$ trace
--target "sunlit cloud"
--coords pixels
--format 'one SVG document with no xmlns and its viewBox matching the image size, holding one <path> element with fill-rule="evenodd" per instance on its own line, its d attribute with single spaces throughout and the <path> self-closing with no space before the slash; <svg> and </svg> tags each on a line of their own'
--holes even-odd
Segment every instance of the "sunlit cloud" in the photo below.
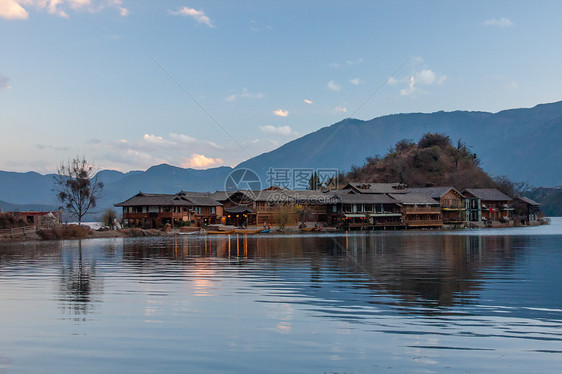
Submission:
<svg viewBox="0 0 562 374">
<path fill-rule="evenodd" d="M 44 12 L 64 18 L 69 18 L 69 11 L 80 12 L 86 12 L 95 13 L 107 8 L 113 8 L 118 10 L 121 16 L 128 16 L 129 10 L 123 6 L 123 0 L 0 0 L 0 18 L 15 20 L 29 19 L 29 10 L 32 9 Z"/>
<path fill-rule="evenodd" d="M 202 154 L 193 153 L 190 158 L 185 158 L 181 164 L 182 167 L 187 168 L 203 168 L 216 165 L 219 165 L 223 163 L 223 160 L 219 158 L 214 158 L 208 157 Z"/>
<path fill-rule="evenodd" d="M 493 19 L 488 19 L 484 21 L 484 25 L 489 26 L 495 26 L 503 28 L 513 26 L 513 22 L 510 19 L 503 17 L 499 19 L 491 18 Z"/>
<path fill-rule="evenodd" d="M 283 117 L 287 117 L 289 115 L 289 111 L 288 111 L 284 109 L 278 109 L 274 111 L 273 110 L 273 114 L 277 116 Z"/>
<path fill-rule="evenodd" d="M 289 126 L 278 126 L 278 127 L 270 125 L 266 125 L 262 126 L 259 126 L 260 130 L 261 131 L 265 133 L 277 135 L 288 136 L 297 136 L 300 134 L 294 131 L 293 131 L 291 127 Z"/>
<path fill-rule="evenodd" d="M 25 8 L 24 8 L 15 0 L 0 0 L 0 18 L 11 20 L 21 20 L 28 19 L 29 15 Z"/>
<path fill-rule="evenodd" d="M 364 83 L 361 79 L 357 78 L 354 78 L 350 80 L 350 83 L 354 85 L 359 85 Z"/>
<path fill-rule="evenodd" d="M 328 82 L 327 87 L 328 89 L 333 91 L 336 92 L 340 91 L 341 87 L 336 82 L 332 80 L 333 81 Z"/>
<path fill-rule="evenodd" d="M 193 143 L 197 141 L 197 139 L 187 135 L 181 134 L 170 133 L 170 138 L 178 142 L 183 143 Z"/>
<path fill-rule="evenodd" d="M 186 6 L 181 8 L 176 11 L 169 10 L 168 13 L 171 15 L 176 15 L 180 16 L 189 17 L 193 19 L 199 23 L 207 25 L 209 27 L 213 28 L 215 27 L 208 16 L 205 15 L 204 11 L 200 10 L 193 9 Z"/>
<path fill-rule="evenodd" d="M 313 101 L 306 99 L 304 99 L 304 102 L 308 104 L 313 104 Z"/>
</svg>

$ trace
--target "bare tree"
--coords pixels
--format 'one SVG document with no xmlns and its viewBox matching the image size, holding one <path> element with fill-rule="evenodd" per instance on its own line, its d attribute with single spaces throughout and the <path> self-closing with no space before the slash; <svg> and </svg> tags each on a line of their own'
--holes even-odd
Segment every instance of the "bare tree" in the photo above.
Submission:
<svg viewBox="0 0 562 374">
<path fill-rule="evenodd" d="M 103 188 L 103 183 L 94 176 L 94 166 L 89 164 L 85 158 L 76 157 L 66 163 L 62 162 L 58 169 L 54 179 L 54 187 L 53 189 L 56 194 L 58 199 L 70 213 L 76 216 L 80 225 L 83 217 L 92 208 L 94 208 Z"/>
</svg>

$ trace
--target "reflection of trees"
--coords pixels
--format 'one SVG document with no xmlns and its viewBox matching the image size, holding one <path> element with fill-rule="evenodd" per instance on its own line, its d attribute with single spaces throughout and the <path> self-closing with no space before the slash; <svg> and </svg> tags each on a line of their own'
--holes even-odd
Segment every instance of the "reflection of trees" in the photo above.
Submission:
<svg viewBox="0 0 562 374">
<path fill-rule="evenodd" d="M 61 307 L 64 313 L 72 315 L 85 315 L 90 312 L 93 302 L 97 301 L 95 297 L 101 294 L 102 284 L 102 280 L 96 277 L 96 266 L 95 257 L 86 259 L 83 256 L 82 242 L 80 239 L 77 250 L 73 249 L 61 252 L 62 260 L 61 258 L 60 295 Z"/>
<path fill-rule="evenodd" d="M 513 246 L 512 237 L 504 237 L 421 234 L 417 235 L 368 236 L 350 237 L 346 247 L 341 246 L 345 261 L 357 271 L 367 274 L 374 281 L 363 286 L 378 290 L 398 298 L 397 305 L 417 304 L 426 307 L 445 307 L 473 302 L 477 291 L 481 288 L 482 270 L 493 265 L 500 263 L 504 266 L 511 266 L 516 257 L 512 250 Z"/>
</svg>

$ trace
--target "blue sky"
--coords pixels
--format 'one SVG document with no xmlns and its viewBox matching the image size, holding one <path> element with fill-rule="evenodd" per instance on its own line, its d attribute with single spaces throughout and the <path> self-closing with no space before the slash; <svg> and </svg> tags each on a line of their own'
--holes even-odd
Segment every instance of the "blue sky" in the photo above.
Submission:
<svg viewBox="0 0 562 374">
<path fill-rule="evenodd" d="M 496 1 L 492 2 L 398 1 L 205 1 L 95 0 L 0 0 L 0 170 L 53 172 L 61 161 L 80 154 L 95 162 L 98 167 L 124 171 L 142 169 L 164 162 L 177 166 L 203 168 L 234 164 L 277 147 L 295 138 L 351 116 L 367 120 L 384 114 L 460 110 L 496 111 L 562 100 L 562 50 L 561 1 Z M 355 111 L 383 82 L 388 81 L 359 111 Z"/>
</svg>

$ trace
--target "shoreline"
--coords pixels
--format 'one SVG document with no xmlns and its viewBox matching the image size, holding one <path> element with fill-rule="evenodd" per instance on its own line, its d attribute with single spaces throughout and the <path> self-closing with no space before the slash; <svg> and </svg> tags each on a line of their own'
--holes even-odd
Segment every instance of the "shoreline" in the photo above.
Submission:
<svg viewBox="0 0 562 374">
<path fill-rule="evenodd" d="M 343 230 L 330 227 L 324 228 L 323 230 L 307 231 L 302 230 L 296 226 L 285 227 L 281 232 L 277 226 L 271 227 L 271 232 L 267 233 L 255 233 L 260 227 L 250 227 L 246 228 L 247 232 L 240 231 L 236 233 L 229 233 L 228 229 L 223 233 L 218 233 L 214 231 L 210 234 L 204 229 L 184 231 L 180 229 L 171 229 L 167 230 L 155 229 L 128 228 L 122 229 L 92 230 L 89 225 L 81 225 L 87 231 L 87 235 L 78 237 L 42 238 L 36 231 L 28 232 L 24 235 L 17 235 L 10 237 L 0 236 L 0 245 L 6 243 L 37 242 L 47 242 L 73 240 L 124 238 L 155 237 L 195 236 L 193 237 L 206 236 L 249 235 L 281 235 L 286 234 L 290 235 L 299 234 L 306 235 L 333 234 L 352 233 L 356 234 L 379 231 L 384 232 L 462 232 L 477 231 L 487 229 L 501 229 L 532 228 L 547 225 L 551 222 L 543 223 L 538 222 L 530 225 L 518 226 L 503 224 L 498 226 L 482 227 L 458 227 L 420 228 L 393 230 Z M 66 225 L 69 226 L 78 226 L 76 225 Z"/>
</svg>

